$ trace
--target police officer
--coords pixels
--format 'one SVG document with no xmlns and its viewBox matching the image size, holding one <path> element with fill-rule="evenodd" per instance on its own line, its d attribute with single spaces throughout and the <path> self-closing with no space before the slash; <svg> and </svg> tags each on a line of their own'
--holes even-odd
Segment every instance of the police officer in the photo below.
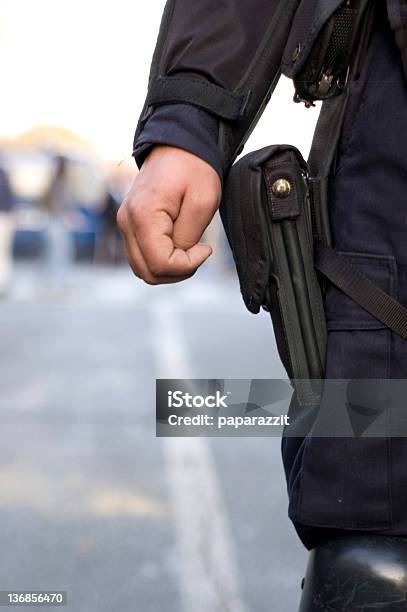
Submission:
<svg viewBox="0 0 407 612">
<path fill-rule="evenodd" d="M 326 22 L 342 4 L 353 10 L 354 0 L 201 0 L 195 4 L 185 0 L 168 0 L 153 61 L 147 99 L 135 137 L 134 156 L 141 170 L 119 212 L 118 222 L 124 234 L 129 262 L 135 273 L 149 284 L 172 283 L 188 279 L 211 254 L 210 246 L 198 242 L 219 205 L 227 172 L 264 108 L 282 70 L 288 73 L 303 62 Z M 307 437 L 283 439 L 283 456 L 290 498 L 290 516 L 304 545 L 312 551 L 304 587 L 301 610 L 407 610 L 407 446 L 405 438 L 385 436 L 367 438 Z M 332 248 L 377 286 L 401 304 L 407 303 L 407 156 L 406 151 L 407 133 L 407 2 L 403 0 L 376 0 L 368 47 L 359 72 L 346 89 L 346 104 L 339 138 L 328 181 L 329 216 Z M 407 379 L 407 343 L 401 336 L 332 285 L 326 293 L 327 340 L 326 379 Z M 321 403 L 328 414 L 333 405 L 324 397 Z M 292 407 L 293 419 L 301 419 L 300 408 Z"/>
</svg>

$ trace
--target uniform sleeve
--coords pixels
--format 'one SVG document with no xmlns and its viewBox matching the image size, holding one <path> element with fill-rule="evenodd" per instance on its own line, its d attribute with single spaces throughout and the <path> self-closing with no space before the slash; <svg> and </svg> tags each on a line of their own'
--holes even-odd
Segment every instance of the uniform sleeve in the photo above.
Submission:
<svg viewBox="0 0 407 612">
<path fill-rule="evenodd" d="M 164 145 L 178 147 L 196 155 L 211 165 L 218 173 L 222 182 L 223 176 L 222 162 L 217 144 L 218 124 L 216 117 L 196 107 L 186 104 L 173 104 L 158 108 L 146 123 L 139 137 L 135 143 L 133 155 L 138 166 L 141 167 L 145 159 L 155 145 Z"/>
<path fill-rule="evenodd" d="M 162 72 L 169 75 L 184 71 L 200 73 L 213 82 L 232 91 L 244 75 L 266 32 L 280 3 L 275 0 L 200 0 L 196 3 L 189 0 L 176 0 L 173 4 L 171 23 L 169 28 L 165 51 L 161 59 Z"/>
<path fill-rule="evenodd" d="M 218 168 L 216 157 L 220 156 L 222 170 L 226 170 L 239 152 L 265 107 L 281 73 L 281 60 L 293 18 L 300 0 L 200 0 L 196 2 L 189 0 L 167 0 L 151 67 L 147 97 L 137 128 L 134 143 L 134 155 L 141 161 L 144 155 L 138 155 L 148 143 L 144 130 L 150 134 L 149 138 L 160 141 L 164 134 L 167 141 L 174 139 L 178 146 L 182 141 L 187 149 L 197 153 Z M 192 110 L 184 113 L 187 104 L 202 111 L 199 116 Z M 206 131 L 212 138 L 204 137 L 198 126 L 208 125 Z M 213 146 L 215 139 L 219 154 L 214 153 Z"/>
</svg>

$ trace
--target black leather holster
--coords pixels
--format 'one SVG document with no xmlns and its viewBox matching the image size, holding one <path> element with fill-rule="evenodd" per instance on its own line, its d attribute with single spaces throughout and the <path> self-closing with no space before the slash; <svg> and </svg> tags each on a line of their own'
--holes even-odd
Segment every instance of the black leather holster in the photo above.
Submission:
<svg viewBox="0 0 407 612">
<path fill-rule="evenodd" d="M 314 266 L 312 213 L 309 194 L 307 165 L 298 150 L 291 146 L 283 145 L 269 147 L 246 156 L 233 167 L 229 176 L 221 211 L 222 218 L 237 268 L 243 299 L 250 312 L 257 313 L 263 308 L 271 313 L 279 353 L 290 378 L 295 381 L 300 404 L 314 404 L 319 400 L 320 382 L 323 378 L 326 340 L 326 326 L 321 291 Z"/>
</svg>

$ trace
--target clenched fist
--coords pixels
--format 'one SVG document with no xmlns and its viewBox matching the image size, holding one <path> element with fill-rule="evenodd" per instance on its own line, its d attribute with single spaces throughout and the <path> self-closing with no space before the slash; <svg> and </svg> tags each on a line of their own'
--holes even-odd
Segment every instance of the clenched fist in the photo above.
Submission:
<svg viewBox="0 0 407 612">
<path fill-rule="evenodd" d="M 124 236 L 128 261 L 135 274 L 150 285 L 174 283 L 190 278 L 196 271 L 212 254 L 211 246 L 199 242 L 203 233 L 211 221 L 220 203 L 221 197 L 221 181 L 216 171 L 207 163 L 193 154 L 174 147 L 156 146 L 144 163 L 118 213 L 118 224 Z"/>
</svg>

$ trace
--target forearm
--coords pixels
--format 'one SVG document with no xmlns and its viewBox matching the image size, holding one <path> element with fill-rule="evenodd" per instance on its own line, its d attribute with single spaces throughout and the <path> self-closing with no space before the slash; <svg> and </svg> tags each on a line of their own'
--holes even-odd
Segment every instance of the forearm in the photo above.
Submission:
<svg viewBox="0 0 407 612">
<path fill-rule="evenodd" d="M 204 142 L 208 139 L 199 132 L 191 120 L 188 125 L 183 121 L 183 140 L 185 148 L 195 153 L 211 163 L 219 171 L 217 158 L 222 166 L 222 173 L 227 172 L 263 111 L 280 75 L 282 56 L 293 16 L 298 5 L 299 0 L 209 0 L 201 0 L 191 6 L 190 0 L 168 0 L 166 7 L 151 67 L 148 95 L 136 132 L 134 149 L 137 157 L 143 141 L 142 159 L 146 144 L 142 131 L 154 128 L 157 109 L 162 106 L 175 105 L 170 114 L 175 113 L 177 104 L 189 104 L 216 118 L 217 137 L 210 141 L 215 142 L 219 153 L 214 153 L 212 146 L 201 145 L 198 152 L 197 140 Z M 161 138 L 165 132 L 166 144 L 179 144 L 170 142 L 176 132 L 177 120 L 167 119 L 169 115 L 159 129 Z M 212 133 L 212 127 L 206 131 Z"/>
</svg>

